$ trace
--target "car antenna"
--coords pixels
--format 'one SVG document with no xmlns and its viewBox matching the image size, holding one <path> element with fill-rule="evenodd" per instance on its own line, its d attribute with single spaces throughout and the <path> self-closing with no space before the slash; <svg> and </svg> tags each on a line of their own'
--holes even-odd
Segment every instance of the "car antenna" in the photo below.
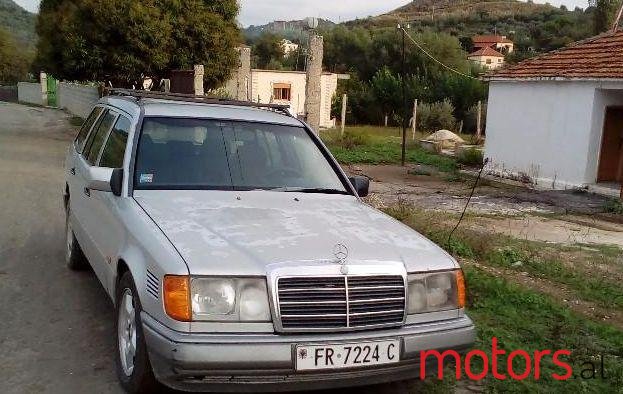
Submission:
<svg viewBox="0 0 623 394">
<path fill-rule="evenodd" d="M 460 225 L 466 213 L 468 207 L 474 194 L 476 188 L 482 176 L 484 170 L 489 161 L 489 158 L 485 158 L 472 188 L 466 204 L 458 221 L 456 225 L 450 233 L 448 237 L 447 244 L 449 245 L 453 235 L 456 231 Z"/>
</svg>

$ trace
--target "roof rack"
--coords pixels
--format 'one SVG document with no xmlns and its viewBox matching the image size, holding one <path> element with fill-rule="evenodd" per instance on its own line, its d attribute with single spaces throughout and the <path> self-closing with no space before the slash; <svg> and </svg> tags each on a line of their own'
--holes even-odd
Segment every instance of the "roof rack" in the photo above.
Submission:
<svg viewBox="0 0 623 394">
<path fill-rule="evenodd" d="M 104 96 L 118 96 L 133 97 L 139 100 L 144 98 L 168 100 L 173 101 L 210 104 L 227 105 L 257 108 L 270 110 L 284 114 L 288 116 L 292 116 L 288 105 L 255 103 L 253 102 L 225 99 L 216 97 L 192 95 L 193 94 L 170 93 L 139 90 L 111 88 L 104 89 Z"/>
</svg>

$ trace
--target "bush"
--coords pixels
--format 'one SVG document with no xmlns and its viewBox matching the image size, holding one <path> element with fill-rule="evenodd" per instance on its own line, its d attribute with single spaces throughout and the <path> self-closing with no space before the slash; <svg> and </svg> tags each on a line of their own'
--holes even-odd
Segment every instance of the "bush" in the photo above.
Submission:
<svg viewBox="0 0 623 394">
<path fill-rule="evenodd" d="M 370 145 L 371 141 L 371 137 L 367 134 L 360 132 L 356 132 L 348 130 L 342 135 L 338 134 L 332 142 L 336 145 L 346 149 L 351 149 L 360 146 Z"/>
<path fill-rule="evenodd" d="M 443 101 L 430 104 L 424 103 L 419 104 L 417 117 L 418 127 L 419 130 L 430 131 L 436 131 L 440 129 L 444 129 L 453 130 L 457 124 L 453 114 L 454 110 L 454 105 L 447 99 Z"/>
<path fill-rule="evenodd" d="M 478 149 L 473 148 L 463 150 L 458 156 L 457 160 L 459 163 L 470 166 L 481 166 L 484 161 L 484 155 L 482 151 Z"/>
</svg>

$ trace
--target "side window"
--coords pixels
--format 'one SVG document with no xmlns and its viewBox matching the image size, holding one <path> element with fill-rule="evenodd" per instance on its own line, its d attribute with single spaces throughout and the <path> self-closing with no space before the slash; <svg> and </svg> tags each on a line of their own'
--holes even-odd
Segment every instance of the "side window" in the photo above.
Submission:
<svg viewBox="0 0 623 394">
<path fill-rule="evenodd" d="M 122 168 L 128 136 L 131 126 L 130 120 L 123 116 L 120 115 L 108 138 L 101 157 L 99 167 L 115 168 Z"/>
<path fill-rule="evenodd" d="M 103 111 L 103 107 L 95 107 L 87 119 L 82 126 L 75 140 L 75 146 L 78 153 L 82 153 L 88 136 L 89 132 L 100 115 Z"/>
<path fill-rule="evenodd" d="M 116 113 L 109 110 L 103 115 L 101 120 L 97 126 L 94 129 L 90 136 L 83 154 L 87 161 L 91 165 L 95 165 L 104 142 L 108 133 L 112 127 L 116 119 Z"/>
</svg>

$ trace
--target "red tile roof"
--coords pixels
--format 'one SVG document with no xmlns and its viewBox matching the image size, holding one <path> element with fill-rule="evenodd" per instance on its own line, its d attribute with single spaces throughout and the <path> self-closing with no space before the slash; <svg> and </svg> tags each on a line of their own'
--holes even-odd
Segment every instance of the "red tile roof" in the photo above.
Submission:
<svg viewBox="0 0 623 394">
<path fill-rule="evenodd" d="M 475 45 L 480 44 L 489 44 L 506 43 L 510 43 L 512 44 L 513 42 L 504 36 L 496 35 L 479 35 L 473 37 L 472 40 Z"/>
<path fill-rule="evenodd" d="M 623 31 L 608 32 L 570 45 L 561 49 L 532 58 L 512 66 L 500 69 L 487 75 L 488 79 L 548 78 L 611 79 L 623 79 Z"/>
<path fill-rule="evenodd" d="M 502 57 L 502 58 L 506 56 L 490 47 L 486 47 L 481 49 L 480 49 L 468 55 L 468 59 L 470 57 L 483 56 Z"/>
</svg>

